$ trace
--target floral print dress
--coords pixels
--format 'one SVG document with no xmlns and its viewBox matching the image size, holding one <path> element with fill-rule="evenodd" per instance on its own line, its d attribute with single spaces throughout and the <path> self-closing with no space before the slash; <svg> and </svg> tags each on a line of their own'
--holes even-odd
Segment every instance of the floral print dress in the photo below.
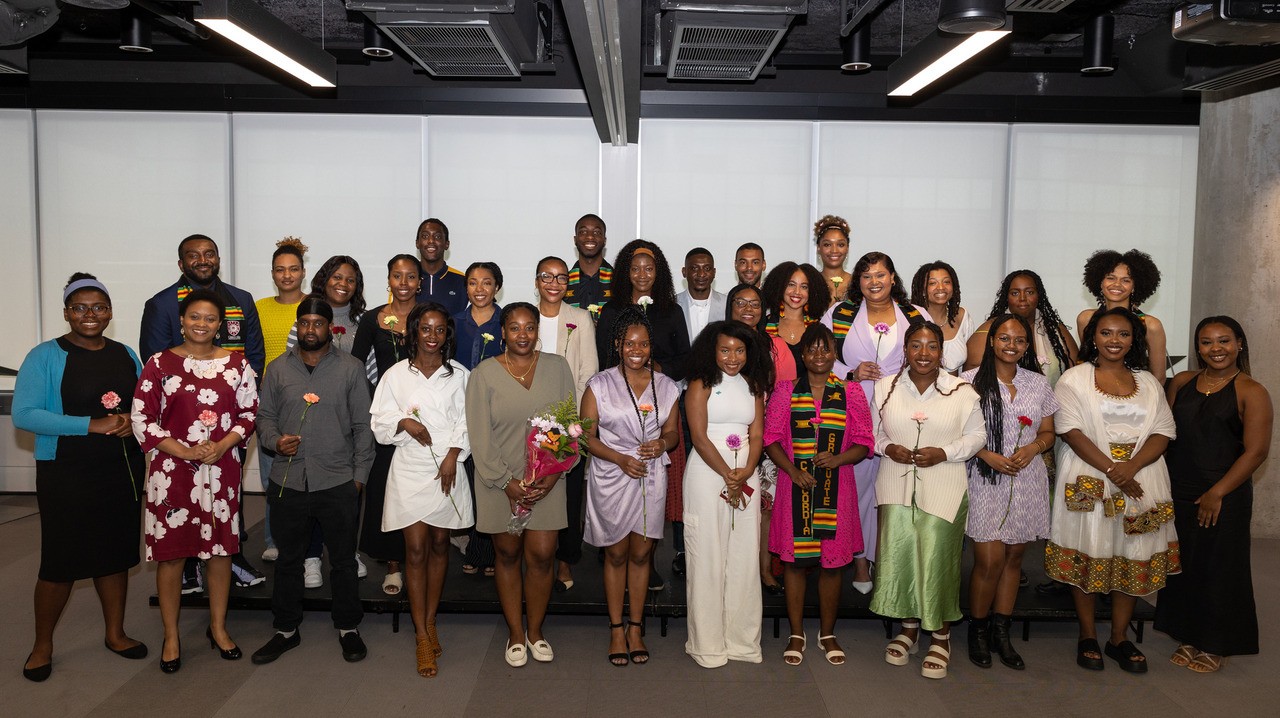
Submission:
<svg viewBox="0 0 1280 718">
<path fill-rule="evenodd" d="M 167 350 L 155 354 L 146 361 L 133 400 L 132 418 L 134 434 L 150 459 L 144 520 L 146 560 L 163 561 L 189 557 L 229 556 L 239 552 L 241 464 L 240 452 L 234 446 L 212 465 L 180 459 L 158 449 L 160 442 L 170 437 L 187 446 L 223 439 L 231 431 L 240 435 L 239 448 L 254 429 L 258 400 L 255 375 L 241 352 L 231 352 L 228 356 L 205 360 L 183 357 Z"/>
</svg>

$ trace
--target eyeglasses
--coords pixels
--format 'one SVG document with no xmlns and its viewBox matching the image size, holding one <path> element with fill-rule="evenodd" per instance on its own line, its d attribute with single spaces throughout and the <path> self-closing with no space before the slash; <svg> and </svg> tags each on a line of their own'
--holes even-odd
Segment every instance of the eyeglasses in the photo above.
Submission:
<svg viewBox="0 0 1280 718">
<path fill-rule="evenodd" d="M 110 305 L 102 304 L 87 305 L 81 304 L 72 304 L 68 308 L 74 316 L 82 316 L 91 312 L 96 315 L 102 315 L 111 311 Z"/>
<path fill-rule="evenodd" d="M 753 309 L 759 309 L 763 306 L 760 300 L 748 300 L 739 298 L 733 300 L 733 307 L 740 309 L 748 308 Z"/>
<path fill-rule="evenodd" d="M 541 283 L 548 284 L 554 282 L 561 285 L 567 285 L 569 282 L 569 275 L 565 274 L 559 274 L 555 275 L 545 272 L 541 272 L 536 275 L 536 277 Z"/>
</svg>

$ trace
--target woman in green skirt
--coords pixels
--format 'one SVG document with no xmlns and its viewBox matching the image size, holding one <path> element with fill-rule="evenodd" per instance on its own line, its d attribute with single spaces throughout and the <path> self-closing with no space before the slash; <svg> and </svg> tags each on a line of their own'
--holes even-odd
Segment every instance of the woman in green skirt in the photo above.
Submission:
<svg viewBox="0 0 1280 718">
<path fill-rule="evenodd" d="M 887 617 L 901 619 L 902 630 L 886 647 L 885 660 L 892 665 L 906 665 L 917 650 L 921 626 L 933 636 L 921 670 L 923 677 L 939 679 L 946 676 L 950 653 L 949 624 L 960 618 L 959 601 L 962 544 L 967 511 L 965 462 L 985 445 L 986 433 L 978 395 L 968 383 L 941 370 L 943 335 L 937 324 L 926 322 L 909 326 L 904 339 L 905 364 L 899 372 L 878 381 L 873 394 L 879 399 L 873 413 L 877 451 L 886 459 L 879 464 L 876 486 L 879 516 L 879 563 L 871 611 Z"/>
</svg>

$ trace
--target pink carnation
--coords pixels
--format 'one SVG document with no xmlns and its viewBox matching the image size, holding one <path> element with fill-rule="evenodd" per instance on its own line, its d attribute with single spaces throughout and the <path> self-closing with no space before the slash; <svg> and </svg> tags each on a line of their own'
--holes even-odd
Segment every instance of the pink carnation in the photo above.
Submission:
<svg viewBox="0 0 1280 718">
<path fill-rule="evenodd" d="M 578 423 L 573 423 L 568 427 L 567 432 L 570 437 L 575 439 L 581 437 L 583 430 L 582 426 Z"/>
<path fill-rule="evenodd" d="M 120 404 L 121 399 L 117 393 L 112 390 L 101 397 L 101 402 L 104 407 L 109 410 L 114 409 Z"/>
<path fill-rule="evenodd" d="M 200 413 L 199 418 L 200 422 L 205 426 L 211 428 L 217 424 L 217 415 L 214 411 L 206 409 Z"/>
</svg>

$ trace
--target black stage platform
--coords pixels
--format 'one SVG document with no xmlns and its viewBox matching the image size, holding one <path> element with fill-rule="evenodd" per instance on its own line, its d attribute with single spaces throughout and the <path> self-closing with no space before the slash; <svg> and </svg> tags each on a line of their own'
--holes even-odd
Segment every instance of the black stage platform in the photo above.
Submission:
<svg viewBox="0 0 1280 718">
<path fill-rule="evenodd" d="M 1030 584 L 1020 589 L 1013 618 L 1022 622 L 1023 641 L 1029 640 L 1031 623 L 1038 621 L 1075 621 L 1075 613 L 1069 592 L 1046 597 L 1033 588 L 1044 580 L 1042 542 L 1029 547 L 1023 564 Z M 439 609 L 441 613 L 480 613 L 497 614 L 501 612 L 493 578 L 462 573 L 462 558 L 451 546 L 449 568 Z M 584 558 L 574 569 L 575 585 L 566 593 L 553 593 L 548 609 L 549 614 L 607 616 L 601 568 L 595 547 L 584 546 Z M 662 591 L 648 593 L 646 615 L 659 619 L 663 637 L 667 634 L 668 619 L 685 617 L 687 611 L 684 579 L 671 574 L 672 549 L 669 540 L 659 544 L 655 563 L 667 583 Z M 380 589 L 386 567 L 365 557 L 370 576 L 360 582 L 360 595 L 365 612 L 392 615 L 393 630 L 399 630 L 400 614 L 408 614 L 408 595 L 388 596 Z M 261 562 L 262 523 L 250 528 L 248 545 L 250 561 L 265 572 L 269 579 L 256 587 L 231 589 L 229 608 L 245 610 L 270 610 L 272 577 L 271 564 Z M 891 636 L 891 624 L 869 610 L 870 596 L 860 594 L 847 583 L 852 574 L 847 570 L 838 618 L 883 621 L 887 636 Z M 331 606 L 327 560 L 323 570 L 326 586 L 305 591 L 304 610 L 328 612 Z M 781 623 L 786 620 L 786 597 L 763 595 L 763 617 L 773 619 L 773 636 L 779 636 Z M 1132 624 L 1138 643 L 1143 639 L 1145 623 L 1154 619 L 1154 606 L 1139 599 Z M 816 575 L 811 576 L 806 593 L 806 617 L 818 617 Z M 972 564 L 972 553 L 966 549 L 963 564 L 963 582 L 960 599 L 961 609 L 967 613 L 968 577 Z M 202 593 L 183 595 L 183 607 L 207 607 L 207 600 Z M 1097 618 L 1104 620 L 1111 618 L 1109 600 L 1098 600 Z M 150 605 L 158 605 L 153 594 Z"/>
</svg>

